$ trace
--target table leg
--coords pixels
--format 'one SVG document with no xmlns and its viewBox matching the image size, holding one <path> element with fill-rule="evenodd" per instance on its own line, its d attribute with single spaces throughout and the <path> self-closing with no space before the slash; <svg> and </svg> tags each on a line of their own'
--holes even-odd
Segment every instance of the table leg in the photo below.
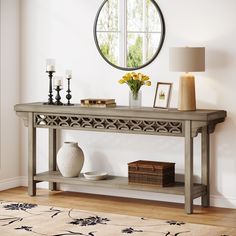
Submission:
<svg viewBox="0 0 236 236">
<path fill-rule="evenodd" d="M 210 203 L 210 197 L 209 193 L 210 189 L 210 183 L 209 179 L 210 167 L 209 161 L 210 157 L 210 148 L 209 150 L 210 137 L 208 131 L 208 127 L 206 126 L 202 128 L 201 147 L 201 152 L 202 157 L 201 162 L 201 183 L 206 186 L 206 194 L 202 196 L 201 201 L 202 206 L 204 207 L 208 207 Z"/>
<path fill-rule="evenodd" d="M 192 128 L 192 122 L 190 121 L 185 121 L 185 210 L 187 214 L 189 214 L 193 213 L 193 147 Z"/>
<path fill-rule="evenodd" d="M 56 171 L 56 153 L 57 149 L 56 144 L 56 129 L 49 128 L 49 171 Z M 54 182 L 49 182 L 49 188 L 50 190 L 55 191 L 56 189 L 56 183 Z"/>
<path fill-rule="evenodd" d="M 33 113 L 29 113 L 28 122 L 28 194 L 31 196 L 35 196 L 36 194 L 36 181 L 34 181 L 34 177 L 36 174 L 36 129 L 34 126 L 34 115 Z"/>
</svg>

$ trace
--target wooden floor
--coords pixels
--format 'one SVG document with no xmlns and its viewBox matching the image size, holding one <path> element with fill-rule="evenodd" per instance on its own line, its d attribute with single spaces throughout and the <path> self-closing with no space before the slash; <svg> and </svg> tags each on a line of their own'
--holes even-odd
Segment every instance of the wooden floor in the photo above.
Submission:
<svg viewBox="0 0 236 236">
<path fill-rule="evenodd" d="M 194 214 L 190 215 L 185 215 L 183 204 L 166 203 L 154 201 L 141 200 L 125 198 L 86 194 L 78 193 L 54 191 L 54 192 L 42 189 L 37 190 L 37 196 L 33 197 L 29 197 L 27 194 L 27 188 L 22 187 L 12 189 L 0 192 L 0 200 L 15 201 L 34 203 L 41 205 L 46 205 L 69 208 L 71 207 L 83 210 L 97 211 L 128 215 L 155 218 L 167 220 L 178 220 L 193 223 L 206 224 L 220 226 L 232 227 L 236 229 L 236 209 L 214 208 L 216 207 L 203 208 L 196 206 L 194 208 Z"/>
</svg>

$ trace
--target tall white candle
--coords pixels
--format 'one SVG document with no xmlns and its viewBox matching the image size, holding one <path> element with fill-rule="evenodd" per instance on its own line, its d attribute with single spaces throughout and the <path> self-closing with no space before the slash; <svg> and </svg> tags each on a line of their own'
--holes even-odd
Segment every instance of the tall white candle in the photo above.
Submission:
<svg viewBox="0 0 236 236">
<path fill-rule="evenodd" d="M 71 79 L 72 77 L 72 70 L 66 70 L 66 77 L 67 79 Z"/>
<path fill-rule="evenodd" d="M 54 71 L 55 71 L 55 59 L 46 59 L 46 70 L 47 72 Z"/>
<path fill-rule="evenodd" d="M 47 65 L 46 67 L 46 71 L 50 72 L 51 71 L 55 71 L 55 66 L 53 65 Z"/>
</svg>

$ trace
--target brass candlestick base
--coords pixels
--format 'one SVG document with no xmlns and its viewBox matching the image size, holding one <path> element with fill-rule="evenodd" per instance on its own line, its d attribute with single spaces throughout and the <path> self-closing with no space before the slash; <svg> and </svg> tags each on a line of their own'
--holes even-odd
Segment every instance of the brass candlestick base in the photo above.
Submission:
<svg viewBox="0 0 236 236">
<path fill-rule="evenodd" d="M 195 89 L 195 79 L 193 75 L 186 74 L 182 76 L 181 77 L 179 83 L 179 95 L 178 106 L 178 110 L 183 111 L 194 111 L 196 110 L 196 106 Z"/>
</svg>

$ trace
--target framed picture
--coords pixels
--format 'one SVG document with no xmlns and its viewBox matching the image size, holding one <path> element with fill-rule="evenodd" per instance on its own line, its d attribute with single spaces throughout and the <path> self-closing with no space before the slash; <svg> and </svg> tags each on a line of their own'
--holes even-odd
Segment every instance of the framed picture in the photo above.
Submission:
<svg viewBox="0 0 236 236">
<path fill-rule="evenodd" d="M 167 109 L 169 106 L 170 99 L 172 87 L 172 83 L 170 83 L 158 82 L 156 88 L 155 97 L 153 106 L 154 108 L 158 108 Z"/>
</svg>

